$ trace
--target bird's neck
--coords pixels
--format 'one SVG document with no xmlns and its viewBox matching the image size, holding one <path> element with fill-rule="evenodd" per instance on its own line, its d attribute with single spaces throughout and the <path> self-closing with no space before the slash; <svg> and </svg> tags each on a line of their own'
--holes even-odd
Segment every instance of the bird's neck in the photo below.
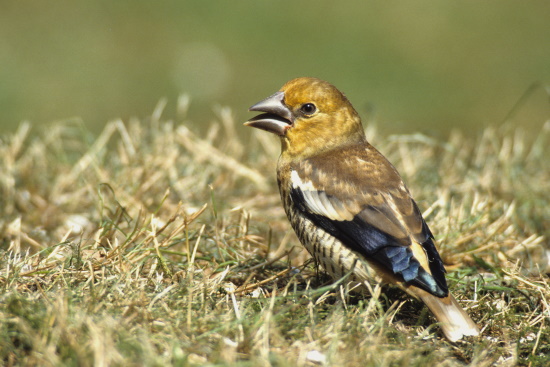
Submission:
<svg viewBox="0 0 550 367">
<path fill-rule="evenodd" d="M 288 162 L 295 161 L 299 161 L 304 159 L 308 159 L 331 150 L 337 149 L 352 145 L 367 143 L 364 131 L 361 129 L 355 132 L 344 135 L 328 136 L 309 134 L 305 139 L 302 135 L 302 139 L 294 141 L 287 136 L 281 138 L 282 147 L 280 160 Z"/>
</svg>

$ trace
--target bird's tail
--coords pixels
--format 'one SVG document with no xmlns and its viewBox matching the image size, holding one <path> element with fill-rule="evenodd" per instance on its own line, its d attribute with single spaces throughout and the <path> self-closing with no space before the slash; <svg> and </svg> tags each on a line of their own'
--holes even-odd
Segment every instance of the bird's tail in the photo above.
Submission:
<svg viewBox="0 0 550 367">
<path fill-rule="evenodd" d="M 450 293 L 447 297 L 440 298 L 429 293 L 421 289 L 414 287 L 408 287 L 407 292 L 420 299 L 424 302 L 439 322 L 443 332 L 447 339 L 453 342 L 460 340 L 464 336 L 475 336 L 479 335 L 480 331 L 478 327 Z"/>
</svg>

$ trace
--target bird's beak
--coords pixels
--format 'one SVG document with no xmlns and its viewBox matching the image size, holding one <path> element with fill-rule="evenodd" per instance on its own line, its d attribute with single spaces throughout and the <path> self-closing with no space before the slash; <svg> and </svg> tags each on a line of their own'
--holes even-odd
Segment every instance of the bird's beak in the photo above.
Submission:
<svg viewBox="0 0 550 367">
<path fill-rule="evenodd" d="M 293 117 L 291 111 L 284 103 L 284 92 L 280 91 L 248 108 L 250 111 L 255 111 L 266 112 L 255 117 L 244 123 L 244 125 L 261 129 L 281 136 L 285 136 L 285 131 L 293 125 Z"/>
</svg>

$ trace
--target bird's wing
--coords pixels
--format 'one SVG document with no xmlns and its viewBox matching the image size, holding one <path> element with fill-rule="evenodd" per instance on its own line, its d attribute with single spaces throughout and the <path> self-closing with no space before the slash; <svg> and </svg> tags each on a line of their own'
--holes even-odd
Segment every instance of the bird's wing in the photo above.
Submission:
<svg viewBox="0 0 550 367">
<path fill-rule="evenodd" d="M 350 149 L 331 154 L 325 154 L 305 160 L 292 166 L 290 173 L 290 194 L 296 208 L 316 224 L 358 253 L 381 264 L 390 272 L 403 278 L 405 282 L 416 285 L 435 295 L 445 296 L 448 291 L 444 275 L 445 271 L 440 257 L 433 243 L 433 237 L 418 208 L 394 167 L 377 151 L 369 146 Z"/>
</svg>

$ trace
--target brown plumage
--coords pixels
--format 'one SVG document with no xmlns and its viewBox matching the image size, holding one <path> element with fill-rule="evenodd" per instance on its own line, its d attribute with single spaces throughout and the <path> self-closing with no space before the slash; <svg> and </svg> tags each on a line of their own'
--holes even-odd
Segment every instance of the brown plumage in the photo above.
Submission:
<svg viewBox="0 0 550 367">
<path fill-rule="evenodd" d="M 302 243 L 310 253 L 333 277 L 338 278 L 352 270 L 355 279 L 362 282 L 383 282 L 396 285 L 414 297 L 423 301 L 439 321 L 446 337 L 453 342 L 465 336 L 478 335 L 479 329 L 448 291 L 443 264 L 433 242 L 433 236 L 398 172 L 385 157 L 367 142 L 359 116 L 345 96 L 329 83 L 315 78 L 298 78 L 288 82 L 275 94 L 251 107 L 251 111 L 266 112 L 248 121 L 245 125 L 262 129 L 281 136 L 282 152 L 278 162 L 277 177 L 284 208 L 291 224 Z"/>
</svg>

